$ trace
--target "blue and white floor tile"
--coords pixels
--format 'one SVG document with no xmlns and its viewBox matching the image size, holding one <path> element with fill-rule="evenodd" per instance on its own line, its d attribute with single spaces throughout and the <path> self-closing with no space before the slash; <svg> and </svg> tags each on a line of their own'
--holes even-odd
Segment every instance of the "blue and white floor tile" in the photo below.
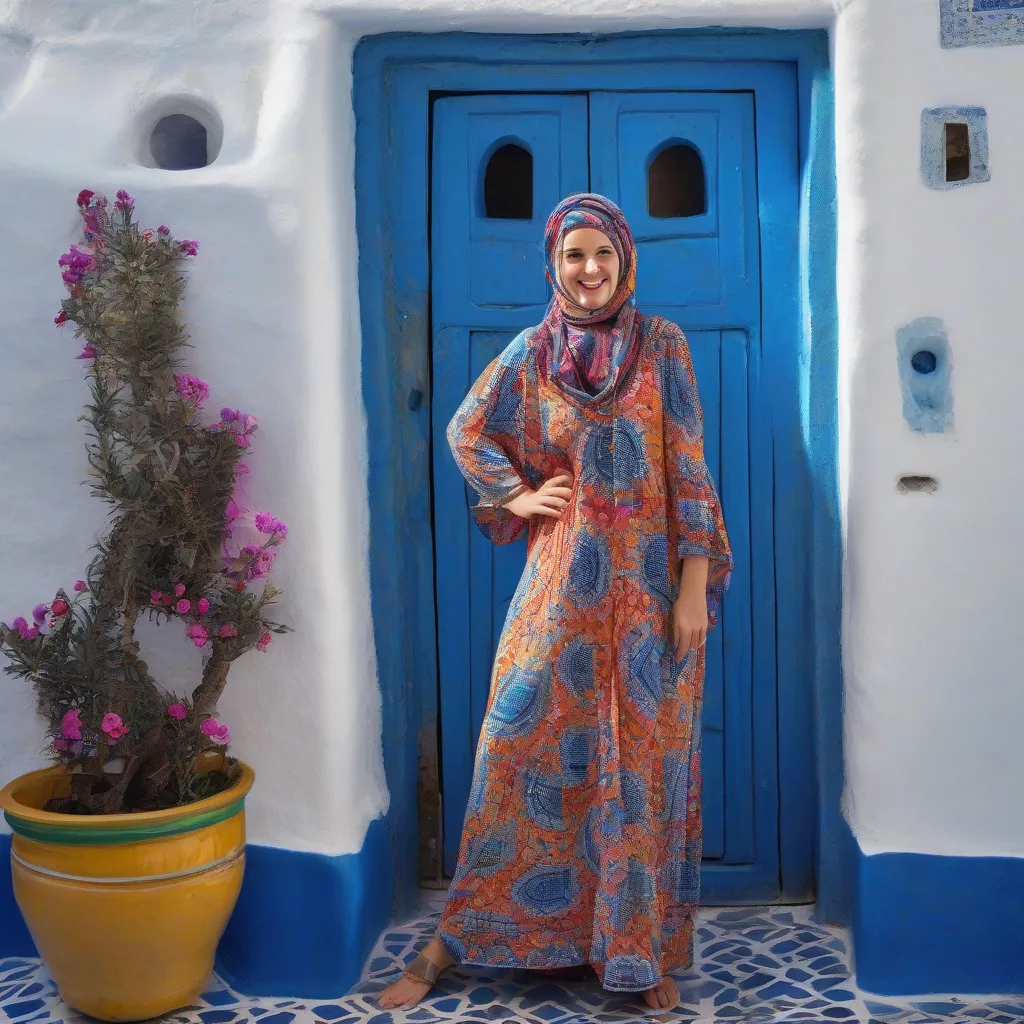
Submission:
<svg viewBox="0 0 1024 1024">
<path fill-rule="evenodd" d="M 423 1004 L 411 1012 L 382 1012 L 376 1004 L 376 994 L 389 983 L 435 929 L 442 894 L 430 894 L 417 921 L 383 935 L 366 966 L 362 980 L 350 994 L 331 1002 L 315 1000 L 258 1000 L 233 992 L 215 979 L 199 1004 L 163 1018 L 163 1024 L 421 1024 L 455 1020 L 463 1024 L 627 1024 L 654 1019 L 681 1024 L 759 1024 L 763 1022 L 814 1022 L 824 1024 L 1024 1024 L 1024 999 L 944 996 L 914 999 L 881 999 L 858 992 L 852 980 L 849 948 L 845 932 L 813 922 L 812 908 L 708 909 L 699 916 L 697 968 L 678 979 L 683 1003 L 673 1012 L 654 1016 L 629 995 L 606 993 L 594 982 L 558 983 L 535 980 L 522 972 L 463 966 L 449 970 Z M 0 960 L 0 1024 L 87 1024 L 88 1020 L 65 1006 L 41 963 L 30 959 Z"/>
</svg>

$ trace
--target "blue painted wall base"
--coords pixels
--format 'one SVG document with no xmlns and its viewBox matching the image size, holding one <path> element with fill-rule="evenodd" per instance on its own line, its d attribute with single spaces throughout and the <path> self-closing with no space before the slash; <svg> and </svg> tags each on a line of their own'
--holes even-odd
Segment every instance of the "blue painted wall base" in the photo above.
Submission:
<svg viewBox="0 0 1024 1024">
<path fill-rule="evenodd" d="M 0 838 L 0 959 L 7 957 L 36 957 L 38 954 L 14 899 L 10 866 L 10 834 L 2 834 Z"/>
<path fill-rule="evenodd" d="M 372 822 L 361 850 L 354 854 L 332 856 L 248 845 L 245 877 L 239 901 L 218 950 L 216 971 L 235 990 L 246 995 L 336 999 L 347 992 L 359 979 L 364 962 L 389 919 L 393 875 L 387 826 L 383 818 Z M 10 836 L 0 836 L 0 957 L 38 955 L 14 900 L 9 867 Z"/>
<path fill-rule="evenodd" d="M 977 994 L 1020 993 L 1024 990 L 1024 858 L 954 857 L 896 853 L 867 856 L 858 846 L 853 931 L 857 984 L 864 990 L 886 996 L 939 993 Z"/>
<path fill-rule="evenodd" d="M 316 998 L 333 998 L 346 993 L 359 978 L 366 957 L 389 920 L 393 871 L 386 820 L 377 818 L 370 827 L 359 853 L 333 856 L 249 845 L 242 893 L 218 950 L 217 973 L 234 989 L 247 995 Z"/>
</svg>

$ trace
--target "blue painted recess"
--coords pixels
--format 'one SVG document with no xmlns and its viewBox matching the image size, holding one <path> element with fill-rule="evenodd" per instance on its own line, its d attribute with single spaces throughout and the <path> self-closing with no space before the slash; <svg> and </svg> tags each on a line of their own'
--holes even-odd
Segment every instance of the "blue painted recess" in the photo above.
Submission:
<svg viewBox="0 0 1024 1024">
<path fill-rule="evenodd" d="M 239 900 L 218 949 L 217 972 L 234 989 L 255 996 L 301 996 L 305 998 L 334 998 L 345 992 L 358 980 L 364 962 L 388 920 L 392 889 L 392 873 L 385 819 L 372 821 L 360 852 L 334 856 L 253 845 L 247 846 L 245 875 Z"/>
<path fill-rule="evenodd" d="M 795 252 L 798 211 L 796 104 L 764 104 L 761 147 L 757 148 L 753 92 L 595 92 L 567 95 L 482 95 L 441 98 L 434 105 L 432 217 L 433 297 L 434 516 L 436 541 L 446 872 L 453 873 L 498 638 L 525 563 L 525 544 L 496 547 L 470 525 L 466 488 L 448 449 L 444 428 L 474 380 L 521 329 L 541 321 L 549 294 L 542 270 L 541 240 L 547 215 L 565 194 L 591 190 L 610 196 L 623 208 L 638 243 L 638 308 L 677 321 L 688 334 L 705 416 L 705 449 L 708 465 L 720 488 L 736 566 L 719 629 L 709 637 L 703 737 L 704 892 L 717 901 L 770 900 L 779 895 L 779 771 L 776 722 L 774 542 L 771 419 L 763 360 L 779 359 L 782 337 L 762 346 L 759 204 L 790 221 L 779 246 Z M 513 138 L 533 159 L 532 207 L 515 219 L 490 217 L 481 193 L 491 159 Z M 695 174 L 676 179 L 681 216 L 654 216 L 649 210 L 648 170 L 663 151 L 683 145 L 699 156 Z M 796 278 L 777 284 L 795 296 Z M 521 180 L 505 183 L 511 194 L 521 194 Z"/>
<path fill-rule="evenodd" d="M 857 982 L 862 989 L 883 995 L 930 993 L 1024 993 L 1024 858 L 954 857 L 901 853 L 866 855 L 858 847 L 853 925 Z"/>
<path fill-rule="evenodd" d="M 784 897 L 800 899 L 813 895 L 812 846 L 816 851 L 819 900 L 830 920 L 843 920 L 847 909 L 845 864 L 849 837 L 839 812 L 842 772 L 839 641 L 841 552 L 838 526 L 833 98 L 826 33 L 703 30 L 609 36 L 390 35 L 363 39 L 355 51 L 356 172 L 363 395 L 369 422 L 371 592 L 384 712 L 385 759 L 399 846 L 408 850 L 418 807 L 417 758 L 430 751 L 439 713 L 438 648 L 449 630 L 467 627 L 438 620 L 434 588 L 448 569 L 429 556 L 436 539 L 432 497 L 432 427 L 441 419 L 429 384 L 434 371 L 431 343 L 456 353 L 460 342 L 444 335 L 474 326 L 472 319 L 435 332 L 430 315 L 432 272 L 430 245 L 432 102 L 495 92 L 564 96 L 631 92 L 641 80 L 648 93 L 753 93 L 757 149 L 770 166 L 785 151 L 785 165 L 774 172 L 796 182 L 788 206 L 775 201 L 773 188 L 758 196 L 763 312 L 761 332 L 763 386 L 772 425 L 768 441 L 776 473 L 771 528 L 775 549 L 776 633 L 779 867 Z M 475 340 L 478 362 L 523 322 L 514 308 Z M 413 871 L 413 859 L 396 853 L 400 898 Z M 486 598 L 493 632 L 503 598 L 499 584 Z M 769 133 L 781 130 L 796 142 L 782 151 Z M 472 701 L 465 700 L 462 729 L 473 733 Z M 535 144 L 511 129 L 501 143 Z M 545 214 L 538 190 L 531 219 Z M 485 649 L 482 613 L 476 650 Z M 465 389 L 475 363 L 463 367 Z M 426 396 L 419 405 L 408 400 L 414 391 Z M 751 430 L 762 413 L 750 407 Z"/>
<path fill-rule="evenodd" d="M 943 319 L 935 317 L 922 317 L 898 328 L 896 334 L 898 366 L 900 375 L 904 417 L 913 431 L 921 433 L 941 433 L 953 428 L 952 367 L 950 345 Z"/>
<path fill-rule="evenodd" d="M 946 106 L 923 109 L 921 121 L 921 171 L 923 179 L 930 189 L 948 190 L 991 180 L 987 118 L 986 108 L 974 106 Z M 949 124 L 966 126 L 969 150 L 968 173 L 966 177 L 948 180 L 947 128 Z"/>
</svg>

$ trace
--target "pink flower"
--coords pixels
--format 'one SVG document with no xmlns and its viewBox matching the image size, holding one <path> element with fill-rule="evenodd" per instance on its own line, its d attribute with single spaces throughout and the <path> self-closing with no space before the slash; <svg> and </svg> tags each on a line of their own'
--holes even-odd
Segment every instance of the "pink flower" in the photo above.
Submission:
<svg viewBox="0 0 1024 1024">
<path fill-rule="evenodd" d="M 95 194 L 92 190 L 84 189 L 79 192 L 76 202 L 78 206 L 83 208 L 88 206 L 90 201 Z"/>
<path fill-rule="evenodd" d="M 170 229 L 165 225 L 160 225 L 157 229 L 157 234 L 162 237 L 167 237 L 170 233 Z"/>
<path fill-rule="evenodd" d="M 178 613 L 183 615 L 188 613 L 191 608 L 191 601 L 184 599 L 177 601 L 175 608 Z"/>
<path fill-rule="evenodd" d="M 235 637 L 238 635 L 238 629 L 233 625 L 229 623 L 221 626 L 218 635 L 220 638 L 225 639 Z"/>
<path fill-rule="evenodd" d="M 69 318 L 68 314 L 65 310 L 61 309 L 57 316 L 54 319 L 54 323 L 58 326 L 63 326 L 67 322 Z"/>
<path fill-rule="evenodd" d="M 24 640 L 33 640 L 40 636 L 41 632 L 39 627 L 33 626 L 25 631 L 22 635 Z"/>
<path fill-rule="evenodd" d="M 175 376 L 177 392 L 183 401 L 191 403 L 198 409 L 209 398 L 209 387 L 206 382 L 190 374 L 180 374 Z"/>
<path fill-rule="evenodd" d="M 241 509 L 233 498 L 228 500 L 228 502 L 225 508 L 225 518 L 230 521 L 236 519 L 241 513 Z"/>
<path fill-rule="evenodd" d="M 188 712 L 186 706 L 179 702 L 169 705 L 167 712 L 169 716 L 179 721 L 186 719 Z"/>
<path fill-rule="evenodd" d="M 54 752 L 58 753 L 67 752 L 71 747 L 71 742 L 67 739 L 58 737 L 53 740 L 51 745 Z"/>
<path fill-rule="evenodd" d="M 84 211 L 83 216 L 87 236 L 93 236 L 101 233 L 108 217 L 105 210 L 106 200 L 100 196 L 91 206 Z"/>
<path fill-rule="evenodd" d="M 174 601 L 173 597 L 168 594 L 163 594 L 161 600 L 161 604 L 165 607 L 170 607 L 173 605 Z"/>
<path fill-rule="evenodd" d="M 52 603 L 51 608 L 52 614 L 56 617 L 60 617 L 66 615 L 70 610 L 70 605 L 62 599 L 58 598 Z"/>
<path fill-rule="evenodd" d="M 153 589 L 155 590 L 151 590 L 151 603 L 155 605 L 161 605 L 164 601 L 165 595 L 161 591 Z"/>
<path fill-rule="evenodd" d="M 152 229 L 147 229 L 143 231 L 142 230 L 141 235 L 142 239 L 148 242 L 153 240 L 154 233 Z"/>
<path fill-rule="evenodd" d="M 34 622 L 39 623 L 45 619 L 49 609 L 45 604 L 38 604 L 33 610 L 32 615 Z"/>
<path fill-rule="evenodd" d="M 81 717 L 81 711 L 78 709 L 71 709 L 64 714 L 61 721 L 60 732 L 63 737 L 73 740 L 80 740 L 82 724 Z"/>
<path fill-rule="evenodd" d="M 115 730 L 122 728 L 123 722 L 119 715 L 109 711 L 103 718 L 101 724 L 102 731 L 108 734 Z"/>
<path fill-rule="evenodd" d="M 179 244 L 182 253 L 187 256 L 193 256 L 197 255 L 198 247 L 199 242 L 192 240 L 182 240 Z"/>
<path fill-rule="evenodd" d="M 89 590 L 88 586 L 84 580 L 77 580 L 74 585 L 73 590 L 76 592 L 83 592 Z"/>
<path fill-rule="evenodd" d="M 272 637 L 270 632 L 266 631 L 260 636 L 255 647 L 262 652 L 266 652 L 270 644 Z"/>
<path fill-rule="evenodd" d="M 202 647 L 209 640 L 209 635 L 206 629 L 200 623 L 195 623 L 187 629 L 186 634 L 192 641 L 196 647 Z"/>
<path fill-rule="evenodd" d="M 110 739 L 117 741 L 129 734 L 129 729 L 124 726 L 113 728 L 109 733 Z"/>
<path fill-rule="evenodd" d="M 76 358 L 80 360 L 91 359 L 95 359 L 97 355 L 97 349 L 92 345 L 85 345 L 80 353 Z"/>
<path fill-rule="evenodd" d="M 240 461 L 234 465 L 233 470 L 235 476 L 248 475 L 251 472 L 250 467 Z"/>
<path fill-rule="evenodd" d="M 133 210 L 134 204 L 134 198 L 123 189 L 116 192 L 117 200 L 114 205 L 116 209 L 124 213 L 129 213 Z"/>
<path fill-rule="evenodd" d="M 262 534 L 277 535 L 281 541 L 287 536 L 287 525 L 269 513 L 260 513 L 255 516 L 254 521 L 256 527 Z"/>
<path fill-rule="evenodd" d="M 11 628 L 24 637 L 25 632 L 29 629 L 28 624 L 24 617 L 19 616 L 14 619 L 11 624 Z"/>
<path fill-rule="evenodd" d="M 210 718 L 203 721 L 201 725 L 201 731 L 215 743 L 222 745 L 227 745 L 230 741 L 230 734 L 228 726 L 217 721 L 217 718 Z"/>
<path fill-rule="evenodd" d="M 180 597 L 184 595 L 186 591 L 186 586 L 181 583 L 177 583 L 174 587 L 174 594 L 176 597 Z"/>
<path fill-rule="evenodd" d="M 197 603 L 197 610 L 200 615 L 205 615 L 209 609 L 211 603 L 205 598 L 201 598 Z"/>
<path fill-rule="evenodd" d="M 247 434 L 241 433 L 235 435 L 235 441 L 240 447 L 247 448 L 251 446 L 251 440 Z"/>
<path fill-rule="evenodd" d="M 275 557 L 273 552 L 266 550 L 261 550 L 256 561 L 255 571 L 258 578 L 264 578 L 269 575 L 273 565 Z"/>
<path fill-rule="evenodd" d="M 58 265 L 65 268 L 62 274 L 62 279 L 66 285 L 71 286 L 78 284 L 82 281 L 87 273 L 96 268 L 97 264 L 92 252 L 80 248 L 76 245 L 72 245 L 67 253 L 62 254 L 59 258 Z"/>
</svg>

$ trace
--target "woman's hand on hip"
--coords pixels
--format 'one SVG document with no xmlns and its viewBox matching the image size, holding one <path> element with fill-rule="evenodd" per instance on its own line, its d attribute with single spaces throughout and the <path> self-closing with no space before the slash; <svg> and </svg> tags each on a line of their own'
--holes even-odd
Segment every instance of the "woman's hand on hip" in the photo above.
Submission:
<svg viewBox="0 0 1024 1024">
<path fill-rule="evenodd" d="M 704 589 L 697 591 L 690 588 L 681 588 L 679 595 L 672 609 L 672 627 L 676 662 L 681 662 L 689 650 L 696 650 L 705 644 L 709 627 L 709 620 L 706 595 Z"/>
<path fill-rule="evenodd" d="M 520 518 L 529 519 L 534 515 L 542 515 L 558 519 L 567 506 L 572 493 L 573 479 L 571 475 L 563 474 L 547 480 L 535 491 L 526 488 L 503 506 Z"/>
</svg>

